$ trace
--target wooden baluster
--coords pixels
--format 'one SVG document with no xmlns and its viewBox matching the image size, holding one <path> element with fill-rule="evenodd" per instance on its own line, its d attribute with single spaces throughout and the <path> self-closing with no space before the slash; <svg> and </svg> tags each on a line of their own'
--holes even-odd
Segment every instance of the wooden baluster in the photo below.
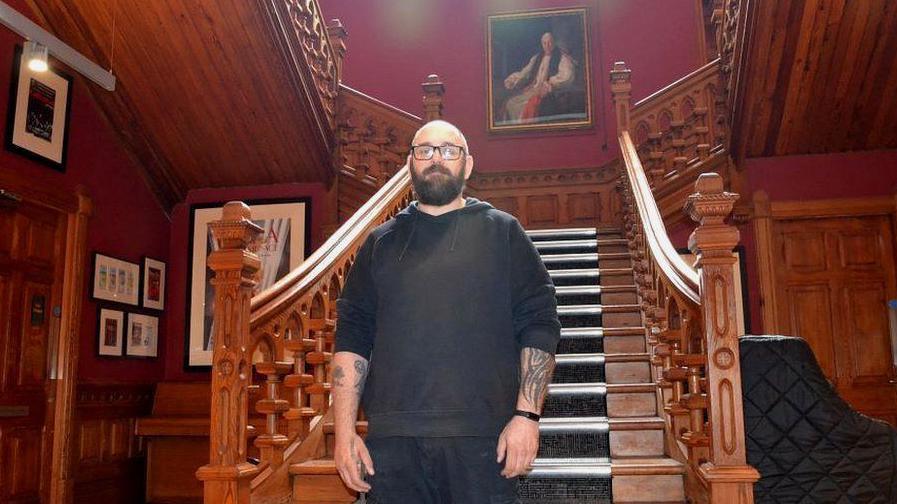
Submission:
<svg viewBox="0 0 897 504">
<path fill-rule="evenodd" d="M 659 132 L 651 132 L 648 137 L 648 141 L 650 149 L 647 162 L 646 174 L 652 188 L 658 183 L 662 177 L 666 174 L 667 170 L 662 147 L 663 133 Z"/>
<path fill-rule="evenodd" d="M 328 408 L 330 385 L 327 374 L 327 369 L 332 358 L 332 353 L 326 351 L 326 331 L 332 331 L 335 324 L 331 319 L 315 321 L 319 327 L 313 330 L 314 350 L 306 354 L 306 361 L 312 368 L 313 383 L 305 389 L 310 396 L 310 407 L 315 410 L 317 414 L 323 414 Z"/>
<path fill-rule="evenodd" d="M 284 386 L 293 390 L 293 406 L 283 415 L 288 421 L 290 437 L 297 436 L 304 438 L 308 434 L 310 421 L 316 414 L 315 410 L 310 407 L 310 401 L 306 388 L 314 383 L 314 377 L 306 372 L 306 354 L 315 349 L 315 340 L 308 338 L 304 338 L 300 331 L 298 337 L 284 342 L 285 348 L 293 353 L 293 372 L 285 377 Z"/>
<path fill-rule="evenodd" d="M 443 118 L 443 98 L 445 91 L 445 86 L 436 74 L 430 74 L 425 82 L 421 84 L 424 92 L 423 101 L 426 122 Z"/>
<path fill-rule="evenodd" d="M 687 164 L 688 158 L 686 154 L 686 141 L 684 137 L 685 129 L 685 122 L 681 117 L 671 122 L 672 139 L 671 143 L 674 153 L 672 160 L 672 165 L 669 170 L 663 176 L 669 176 L 682 172 Z M 676 114 L 679 115 L 678 109 Z"/>
<path fill-rule="evenodd" d="M 258 473 L 258 468 L 246 461 L 246 430 L 248 422 L 248 388 L 251 371 L 248 349 L 250 336 L 249 323 L 251 294 L 256 282 L 255 275 L 261 266 L 258 256 L 250 250 L 250 244 L 263 232 L 260 227 L 252 223 L 250 208 L 241 202 L 230 202 L 224 206 L 222 219 L 209 225 L 219 248 L 210 254 L 208 264 L 214 273 L 212 283 L 215 293 L 211 396 L 210 443 L 210 462 L 197 470 L 196 477 L 204 483 L 204 503 L 209 504 L 223 503 L 248 504 L 250 500 L 250 479 Z"/>
<path fill-rule="evenodd" d="M 723 180 L 717 173 L 707 173 L 700 176 L 695 185 L 695 193 L 688 198 L 685 209 L 699 225 L 689 238 L 689 247 L 697 259 L 696 264 L 700 279 L 701 311 L 704 342 L 707 358 L 706 373 L 709 408 L 708 415 L 712 426 L 709 461 L 700 467 L 701 475 L 709 484 L 711 503 L 753 503 L 753 484 L 759 477 L 759 473 L 746 463 L 741 380 L 735 298 L 741 294 L 736 291 L 733 269 L 736 259 L 732 252 L 739 240 L 738 229 L 724 222 L 739 195 L 724 191 Z"/>
<path fill-rule="evenodd" d="M 348 37 L 348 33 L 341 23 L 340 19 L 332 19 L 327 26 L 327 31 L 328 37 L 335 54 L 335 59 L 337 82 L 341 81 L 343 65 L 347 49 L 346 40 Z"/>
<path fill-rule="evenodd" d="M 703 160 L 708 159 L 711 146 L 709 142 L 709 127 L 707 121 L 708 109 L 705 107 L 699 107 L 694 109 L 694 114 L 696 118 L 696 125 L 694 129 L 697 139 L 696 151 L 698 159 Z"/>
<path fill-rule="evenodd" d="M 267 391 L 266 398 L 259 401 L 256 406 L 256 410 L 266 416 L 266 432 L 255 439 L 255 446 L 260 449 L 261 460 L 269 462 L 274 467 L 278 467 L 283 461 L 283 451 L 289 442 L 289 438 L 278 432 L 279 417 L 289 409 L 289 401 L 279 398 L 279 388 L 283 376 L 289 373 L 293 368 L 293 364 L 288 362 L 262 362 L 255 365 L 257 372 L 266 376 L 266 387 Z"/>
</svg>

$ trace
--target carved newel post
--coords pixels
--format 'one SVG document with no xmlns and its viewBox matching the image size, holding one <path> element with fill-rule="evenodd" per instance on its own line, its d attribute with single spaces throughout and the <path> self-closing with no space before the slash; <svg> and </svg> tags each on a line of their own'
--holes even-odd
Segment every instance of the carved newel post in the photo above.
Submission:
<svg viewBox="0 0 897 504">
<path fill-rule="evenodd" d="M 631 70 L 627 68 L 625 62 L 615 62 L 612 71 L 610 72 L 611 88 L 617 122 L 617 134 L 619 135 L 624 131 L 629 131 L 630 123 L 631 95 Z"/>
<path fill-rule="evenodd" d="M 209 224 L 219 249 L 209 254 L 208 265 L 214 272 L 213 284 L 215 292 L 211 397 L 210 462 L 197 470 L 196 477 L 204 483 L 204 503 L 248 504 L 250 500 L 250 480 L 259 470 L 247 461 L 248 387 L 251 376 L 251 356 L 248 351 L 250 304 L 252 290 L 256 283 L 255 274 L 260 268 L 259 258 L 250 249 L 250 245 L 263 230 L 250 221 L 250 208 L 241 202 L 231 202 L 224 206 L 222 219 Z"/>
<path fill-rule="evenodd" d="M 421 84 L 424 92 L 423 101 L 426 121 L 430 121 L 443 118 L 443 98 L 445 91 L 444 85 L 436 74 L 430 74 L 425 82 Z"/>
<path fill-rule="evenodd" d="M 753 484 L 759 477 L 759 473 L 746 463 L 746 455 L 737 322 L 735 281 L 733 269 L 736 259 L 732 251 L 739 241 L 739 230 L 723 221 L 731 212 L 738 195 L 724 191 L 722 178 L 715 172 L 700 175 L 695 185 L 695 193 L 689 196 L 684 208 L 699 225 L 689 238 L 689 249 L 697 256 L 696 266 L 699 272 L 701 304 L 707 360 L 706 367 L 706 388 L 711 437 L 710 460 L 700 466 L 701 476 L 709 483 L 710 501 L 715 504 L 753 504 Z"/>
</svg>

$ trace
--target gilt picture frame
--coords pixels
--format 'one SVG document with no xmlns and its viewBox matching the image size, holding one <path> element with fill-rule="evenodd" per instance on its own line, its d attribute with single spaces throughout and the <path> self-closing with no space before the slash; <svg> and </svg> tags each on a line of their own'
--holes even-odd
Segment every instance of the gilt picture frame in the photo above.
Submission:
<svg viewBox="0 0 897 504">
<path fill-rule="evenodd" d="M 559 130 L 592 127 L 594 122 L 591 82 L 591 59 L 588 12 L 587 8 L 564 8 L 489 15 L 486 24 L 487 68 L 487 124 L 489 133 L 506 133 Z"/>
<path fill-rule="evenodd" d="M 214 289 L 211 283 L 213 272 L 207 265 L 209 254 L 217 248 L 209 228 L 210 223 L 221 218 L 223 202 L 192 205 L 190 209 L 190 224 L 188 254 L 187 307 L 184 369 L 190 371 L 207 371 L 212 362 L 213 338 Z M 311 205 L 308 196 L 278 200 L 251 200 L 245 202 L 251 209 L 253 222 L 261 227 L 263 231 L 257 253 L 262 263 L 256 293 L 269 287 L 303 262 L 308 253 L 310 242 Z"/>
<path fill-rule="evenodd" d="M 30 69 L 22 55 L 24 50 L 19 44 L 15 49 L 13 64 L 5 141 L 6 148 L 61 172 L 65 172 L 68 148 L 68 136 L 72 90 L 72 77 L 53 68 L 52 60 L 47 71 L 37 72 Z"/>
</svg>

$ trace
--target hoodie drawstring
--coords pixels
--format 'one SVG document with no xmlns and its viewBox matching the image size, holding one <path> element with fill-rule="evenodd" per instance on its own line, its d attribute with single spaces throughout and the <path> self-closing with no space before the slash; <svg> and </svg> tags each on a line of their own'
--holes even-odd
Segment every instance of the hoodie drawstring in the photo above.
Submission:
<svg viewBox="0 0 897 504">
<path fill-rule="evenodd" d="M 398 258 L 398 262 L 401 262 L 408 248 L 412 238 L 415 230 L 418 217 L 416 213 L 412 219 L 411 230 L 405 244 Z"/>
<path fill-rule="evenodd" d="M 453 236 L 451 244 L 450 251 L 454 251 L 457 238 L 458 237 L 460 224 L 459 225 L 460 218 L 456 213 L 453 224 L 454 226 Z"/>
</svg>

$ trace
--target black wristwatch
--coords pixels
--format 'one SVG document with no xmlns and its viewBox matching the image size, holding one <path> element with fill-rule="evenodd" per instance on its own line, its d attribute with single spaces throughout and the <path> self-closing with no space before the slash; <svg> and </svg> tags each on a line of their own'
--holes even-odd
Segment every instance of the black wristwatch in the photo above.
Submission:
<svg viewBox="0 0 897 504">
<path fill-rule="evenodd" d="M 541 417 L 539 414 L 521 410 L 515 410 L 514 413 L 515 416 L 520 416 L 534 421 L 538 423 Z"/>
</svg>

